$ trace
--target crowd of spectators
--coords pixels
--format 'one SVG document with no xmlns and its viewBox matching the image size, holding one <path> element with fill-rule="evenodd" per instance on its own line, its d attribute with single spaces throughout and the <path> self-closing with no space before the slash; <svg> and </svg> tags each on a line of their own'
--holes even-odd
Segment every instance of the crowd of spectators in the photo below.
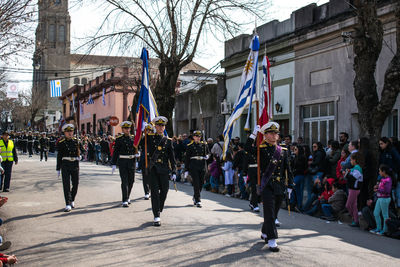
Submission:
<svg viewBox="0 0 400 267">
<path fill-rule="evenodd" d="M 292 210 L 331 221 L 351 219 L 350 226 L 355 227 L 361 227 L 375 234 L 384 235 L 400 238 L 400 185 L 397 181 L 400 170 L 400 145 L 398 139 L 382 137 L 379 141 L 379 153 L 376 157 L 370 148 L 370 140 L 364 137 L 357 140 L 350 141 L 347 133 L 341 132 L 339 140 L 330 140 L 325 148 L 321 142 L 315 142 L 310 145 L 304 143 L 304 139 L 300 137 L 293 143 L 291 135 L 281 136 L 280 143 L 290 151 L 291 165 L 294 183 L 294 189 L 286 203 L 290 205 Z M 244 146 L 239 137 L 232 139 L 227 156 L 222 160 L 223 146 L 223 135 L 214 140 L 208 137 L 207 142 L 211 157 L 207 160 L 208 170 L 205 180 L 204 188 L 213 192 L 248 200 L 251 196 L 251 192 L 247 177 L 242 175 L 244 151 Z M 176 158 L 178 163 L 178 170 L 177 181 L 190 183 L 190 177 L 183 177 L 184 169 L 183 165 L 186 145 L 191 141 L 191 137 L 185 134 L 173 138 Z M 379 170 L 375 170 L 374 166 L 379 166 Z M 360 217 L 363 222 L 360 225 Z"/>
</svg>

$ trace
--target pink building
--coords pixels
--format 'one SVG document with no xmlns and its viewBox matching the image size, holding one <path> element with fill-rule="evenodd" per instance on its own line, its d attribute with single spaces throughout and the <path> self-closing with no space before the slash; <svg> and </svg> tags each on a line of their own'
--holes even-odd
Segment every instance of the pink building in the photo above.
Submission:
<svg viewBox="0 0 400 267">
<path fill-rule="evenodd" d="M 127 67 L 116 67 L 84 85 L 75 85 L 63 93 L 61 99 L 63 102 L 63 118 L 69 122 L 77 122 L 80 131 L 91 134 L 110 134 L 122 132 L 119 125 L 114 128 L 108 123 L 111 116 L 116 116 L 120 122 L 129 119 L 130 115 L 129 107 L 132 106 L 133 100 L 138 87 L 138 76 L 137 69 L 131 69 Z M 94 104 L 88 104 L 90 94 L 93 100 Z M 75 110 L 73 107 L 73 102 L 75 102 Z M 104 91 L 104 103 L 103 100 L 103 89 Z"/>
</svg>

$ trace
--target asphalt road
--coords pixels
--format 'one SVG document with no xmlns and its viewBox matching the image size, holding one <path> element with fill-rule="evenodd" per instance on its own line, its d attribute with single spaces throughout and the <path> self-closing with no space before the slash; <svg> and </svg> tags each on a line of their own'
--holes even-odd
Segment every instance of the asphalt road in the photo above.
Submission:
<svg viewBox="0 0 400 267">
<path fill-rule="evenodd" d="M 280 236 L 278 243 L 281 248 L 281 253 L 272 253 L 260 238 L 261 216 L 248 211 L 248 202 L 208 192 L 202 192 L 203 209 L 195 208 L 191 203 L 192 187 L 178 183 L 178 192 L 173 191 L 172 183 L 168 194 L 161 227 L 152 226 L 151 202 L 143 199 L 141 176 L 137 175 L 132 195 L 133 203 L 129 208 L 120 208 L 120 181 L 118 171 L 111 176 L 111 168 L 90 163 L 81 163 L 80 185 L 76 201 L 76 208 L 70 213 L 63 213 L 64 204 L 61 179 L 56 176 L 54 157 L 47 162 L 39 162 L 37 155 L 30 159 L 21 155 L 19 164 L 14 167 L 10 192 L 2 195 L 9 197 L 9 202 L 0 209 L 0 215 L 6 223 L 2 226 L 6 240 L 11 240 L 14 245 L 5 253 L 16 254 L 20 261 L 19 266 L 217 266 L 386 266 L 400 266 L 400 241 L 374 235 L 364 231 L 352 228 L 344 224 L 332 223 L 300 214 L 293 213 L 289 216 L 286 210 L 281 210 L 279 216 L 282 226 L 278 231 Z"/>
</svg>

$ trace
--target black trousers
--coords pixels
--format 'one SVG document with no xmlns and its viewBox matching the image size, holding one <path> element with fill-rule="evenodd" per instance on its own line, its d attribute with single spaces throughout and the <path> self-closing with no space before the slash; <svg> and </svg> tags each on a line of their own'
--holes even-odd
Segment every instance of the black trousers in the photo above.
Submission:
<svg viewBox="0 0 400 267">
<path fill-rule="evenodd" d="M 154 166 L 150 171 L 150 181 L 151 197 L 152 209 L 154 217 L 160 217 L 160 213 L 161 211 L 162 213 L 169 188 L 169 182 L 168 178 L 169 178 L 168 174 L 161 174 L 157 173 L 156 169 Z"/>
<path fill-rule="evenodd" d="M 71 204 L 75 199 L 78 190 L 79 180 L 79 165 L 78 161 L 74 162 L 69 162 L 63 161 L 61 169 L 62 175 L 63 188 L 65 201 L 66 205 L 71 205 Z M 72 183 L 72 189 L 71 186 L 71 181 Z"/>
<path fill-rule="evenodd" d="M 46 162 L 48 158 L 48 151 L 43 149 L 41 149 L 40 152 L 40 159 L 42 162 L 43 156 L 44 154 L 45 160 Z"/>
<path fill-rule="evenodd" d="M 192 183 L 194 191 L 194 199 L 196 203 L 199 202 L 200 202 L 200 192 L 202 191 L 202 187 L 204 183 L 205 170 L 203 169 L 197 168 L 193 168 L 189 170 L 189 173 L 192 178 Z M 200 162 L 198 163 L 202 165 L 205 163 L 200 163 Z"/>
<path fill-rule="evenodd" d="M 121 181 L 122 202 L 127 202 L 130 197 L 131 191 L 133 187 L 135 176 L 135 160 L 133 159 L 121 159 L 121 157 L 118 161 L 119 166 L 119 170 Z"/>
<path fill-rule="evenodd" d="M 264 222 L 262 228 L 262 233 L 267 234 L 267 240 L 273 239 L 277 239 L 278 235 L 275 223 L 279 209 L 283 199 L 283 195 L 275 195 L 271 187 L 267 185 L 262 192 Z"/>
<path fill-rule="evenodd" d="M 28 142 L 28 146 L 27 144 L 29 154 L 30 156 L 33 155 L 33 143 L 32 142 Z"/>
<path fill-rule="evenodd" d="M 9 189 L 10 185 L 11 175 L 12 171 L 13 161 L 9 161 L 7 160 L 1 162 L 1 165 L 4 170 L 4 174 L 2 179 L 0 179 L 1 180 L 0 187 L 0 191 L 3 186 L 3 179 L 5 179 L 4 180 L 4 186 L 3 190 Z"/>
<path fill-rule="evenodd" d="M 145 194 L 149 194 L 150 192 L 150 174 L 146 174 L 144 168 L 142 168 L 143 185 L 144 192 Z"/>
<path fill-rule="evenodd" d="M 250 204 L 255 207 L 257 207 L 260 202 L 261 197 L 257 194 L 257 167 L 252 167 L 248 169 L 248 175 L 250 179 L 250 185 L 251 193 Z"/>
<path fill-rule="evenodd" d="M 22 141 L 22 149 L 23 153 L 26 153 L 27 151 L 27 142 L 26 141 Z"/>
</svg>

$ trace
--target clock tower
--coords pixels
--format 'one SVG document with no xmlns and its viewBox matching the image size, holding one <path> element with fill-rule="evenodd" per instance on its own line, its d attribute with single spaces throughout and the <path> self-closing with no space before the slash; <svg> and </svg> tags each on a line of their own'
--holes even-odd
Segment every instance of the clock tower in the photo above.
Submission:
<svg viewBox="0 0 400 267">
<path fill-rule="evenodd" d="M 47 115 L 52 115 L 61 110 L 60 100 L 56 97 L 50 98 L 50 80 L 61 80 L 62 91 L 69 89 L 70 63 L 70 25 L 71 21 L 68 10 L 68 0 L 38 0 L 39 19 L 36 31 L 36 38 L 35 51 L 33 57 L 33 66 L 32 105 L 40 110 L 38 114 L 40 116 L 42 111 Z"/>
</svg>

